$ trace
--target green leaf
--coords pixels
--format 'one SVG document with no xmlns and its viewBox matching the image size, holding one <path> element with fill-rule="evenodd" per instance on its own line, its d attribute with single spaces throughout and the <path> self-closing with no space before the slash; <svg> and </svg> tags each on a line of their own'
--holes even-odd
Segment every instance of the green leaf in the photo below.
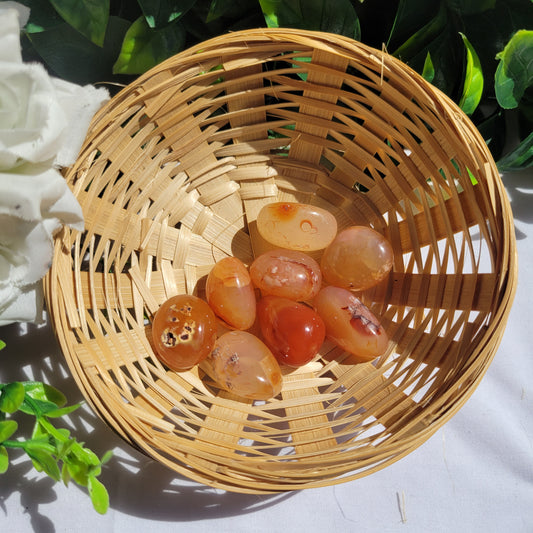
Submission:
<svg viewBox="0 0 533 533">
<path fill-rule="evenodd" d="M 496 4 L 496 0 L 447 0 L 447 3 L 451 10 L 459 14 L 463 15 L 463 14 L 467 15 L 480 13 L 494 8 Z"/>
<path fill-rule="evenodd" d="M 180 18 L 194 5 L 196 0 L 138 0 L 138 2 L 141 7 L 146 20 L 150 28 L 159 28 L 171 22 Z"/>
<path fill-rule="evenodd" d="M 61 473 L 61 479 L 65 486 L 68 486 L 69 482 L 70 482 L 71 478 L 69 471 L 68 464 L 65 462 L 63 462 Z"/>
<path fill-rule="evenodd" d="M 393 55 L 406 62 L 411 58 L 422 51 L 426 51 L 428 45 L 445 30 L 448 23 L 448 16 L 444 3 L 440 3 L 440 8 L 436 15 L 427 23 L 410 36 L 406 41 L 393 52 Z"/>
<path fill-rule="evenodd" d="M 4 442 L 12 436 L 18 428 L 17 422 L 13 420 L 5 420 L 0 422 L 0 443 Z"/>
<path fill-rule="evenodd" d="M 219 18 L 225 14 L 232 9 L 233 5 L 235 4 L 235 0 L 212 0 L 210 5 L 206 19 L 207 23 L 211 22 Z"/>
<path fill-rule="evenodd" d="M 0 349 L 1 351 L 4 347 L 5 348 L 6 345 L 4 341 L 0 340 Z"/>
<path fill-rule="evenodd" d="M 531 0 L 497 0 L 494 8 L 480 13 L 461 16 L 462 27 L 457 27 L 457 31 L 463 31 L 476 50 L 481 61 L 485 80 L 491 80 L 491 83 L 485 83 L 484 99 L 494 96 L 494 86 L 492 82 L 498 65 L 497 54 L 503 50 L 515 32 L 520 29 L 525 28 L 533 29 L 533 12 Z"/>
<path fill-rule="evenodd" d="M 39 417 L 57 409 L 57 405 L 53 402 L 38 400 L 34 400 L 25 396 L 24 402 L 20 405 L 19 410 L 23 413 Z"/>
<path fill-rule="evenodd" d="M 70 456 L 64 459 L 64 464 L 66 464 L 68 472 L 68 476 L 74 480 L 78 484 L 82 486 L 87 486 L 88 482 L 88 478 L 89 466 L 82 461 L 78 460 L 75 456 Z"/>
<path fill-rule="evenodd" d="M 58 27 L 37 33 L 28 34 L 28 38 L 34 50 L 40 57 L 42 62 L 58 77 L 81 85 L 112 80 L 112 68 L 120 51 L 123 38 L 130 24 L 127 20 L 112 16 L 109 21 L 103 49 L 88 40 L 66 23 L 63 23 Z"/>
<path fill-rule="evenodd" d="M 100 461 L 102 465 L 105 464 L 110 461 L 110 460 L 113 456 L 113 451 L 111 450 L 107 450 L 109 451 L 105 452 Z"/>
<path fill-rule="evenodd" d="M 53 28 L 64 23 L 64 21 L 48 0 L 19 0 L 19 2 L 30 8 L 29 20 L 23 30 L 28 33 L 36 33 Z"/>
<path fill-rule="evenodd" d="M 43 428 L 40 422 L 40 419 L 36 419 L 33 430 L 31 435 L 31 439 L 37 439 L 48 436 L 48 432 Z"/>
<path fill-rule="evenodd" d="M 54 403 L 56 407 L 62 407 L 68 402 L 64 394 L 56 388 L 48 384 L 32 381 L 27 381 L 22 383 L 25 390 L 29 397 L 35 400 L 39 400 Z"/>
<path fill-rule="evenodd" d="M 72 439 L 70 440 L 65 441 L 67 442 L 62 442 L 57 444 L 57 456 L 58 460 L 64 460 L 64 459 L 71 451 L 76 442 L 76 441 Z"/>
<path fill-rule="evenodd" d="M 425 80 L 431 83 L 433 80 L 435 76 L 435 69 L 432 61 L 430 52 L 428 50 L 426 57 L 423 68 L 422 75 Z"/>
<path fill-rule="evenodd" d="M 71 26 L 99 47 L 103 46 L 110 12 L 110 0 L 50 0 L 50 2 L 65 21 Z"/>
<path fill-rule="evenodd" d="M 46 416 L 52 418 L 57 418 L 69 414 L 74 411 L 78 409 L 81 405 L 81 403 L 77 403 L 79 404 L 75 404 L 61 408 L 51 410 L 46 412 Z"/>
<path fill-rule="evenodd" d="M 50 443 L 54 441 L 47 436 L 38 438 L 24 441 L 24 448 L 26 452 L 31 451 L 40 451 L 54 455 L 56 454 L 57 449 L 55 445 Z"/>
<path fill-rule="evenodd" d="M 481 64 L 478 55 L 465 35 L 460 33 L 466 48 L 466 65 L 465 76 L 462 95 L 458 104 L 464 112 L 469 115 L 473 113 L 481 100 L 483 90 L 484 82 Z"/>
<path fill-rule="evenodd" d="M 78 443 L 77 447 L 73 448 L 72 452 L 76 457 L 80 461 L 89 467 L 96 466 L 100 466 L 100 461 L 97 456 L 93 451 L 89 449 L 84 447 Z"/>
<path fill-rule="evenodd" d="M 113 73 L 118 74 L 142 74 L 162 61 L 182 50 L 185 42 L 185 31 L 179 21 L 175 21 L 164 28 L 159 30 L 150 28 L 144 17 L 139 17 L 131 26 L 126 33 L 119 56 L 113 67 Z"/>
<path fill-rule="evenodd" d="M 13 413 L 18 410 L 24 400 L 25 393 L 24 386 L 19 382 L 12 382 L 4 386 L 0 394 L 0 411 L 7 413 Z"/>
<path fill-rule="evenodd" d="M 5 447 L 4 446 L 0 446 L 0 474 L 2 474 L 6 472 L 8 468 L 9 463 L 9 459 L 7 451 Z"/>
<path fill-rule="evenodd" d="M 268 27 L 288 27 L 328 32 L 347 36 L 357 40 L 361 37 L 359 21 L 356 11 L 349 0 L 258 0 Z"/>
<path fill-rule="evenodd" d="M 56 460 L 50 452 L 40 449 L 27 448 L 26 452 L 32 461 L 35 469 L 39 471 L 43 471 L 50 477 L 56 481 L 60 481 L 61 477 L 61 473 Z"/>
<path fill-rule="evenodd" d="M 418 72 L 422 73 L 429 52 L 434 69 L 434 75 L 431 83 L 453 98 L 457 91 L 457 87 L 462 85 L 462 73 L 457 67 L 462 59 L 462 54 L 457 57 L 458 51 L 456 46 L 457 42 L 462 46 L 461 41 L 456 32 L 450 27 L 445 27 L 433 40 L 421 49 L 421 51 L 409 59 L 408 65 Z"/>
<path fill-rule="evenodd" d="M 104 514 L 107 512 L 109 505 L 109 496 L 107 491 L 104 485 L 94 476 L 90 476 L 88 479 L 88 489 L 94 509 L 100 514 Z"/>
<path fill-rule="evenodd" d="M 527 30 L 519 30 L 514 34 L 505 47 L 497 56 L 500 61 L 497 68 L 495 76 L 495 91 L 498 102 L 503 109 L 512 109 L 517 107 L 525 91 L 533 82 L 533 31 Z"/>
<path fill-rule="evenodd" d="M 496 112 L 486 118 L 477 120 L 476 126 L 482 135 L 489 148 L 494 159 L 496 161 L 501 157 L 506 141 L 507 126 L 504 112 L 500 107 Z"/>
<path fill-rule="evenodd" d="M 434 2 L 421 2 L 418 0 L 400 0 L 387 41 L 387 48 L 392 50 L 422 28 L 438 14 L 439 10 L 439 4 Z"/>
<path fill-rule="evenodd" d="M 533 131 L 530 135 L 520 142 L 518 146 L 513 150 L 500 159 L 497 163 L 498 170 L 502 172 L 505 171 L 510 171 L 533 166 Z"/>
<path fill-rule="evenodd" d="M 259 0 L 259 1 L 267 26 L 276 28 L 285 26 L 286 27 L 297 27 L 298 23 L 303 20 L 303 15 L 301 11 L 300 2 L 296 0 L 289 0 L 285 2 L 281 0 Z"/>
</svg>

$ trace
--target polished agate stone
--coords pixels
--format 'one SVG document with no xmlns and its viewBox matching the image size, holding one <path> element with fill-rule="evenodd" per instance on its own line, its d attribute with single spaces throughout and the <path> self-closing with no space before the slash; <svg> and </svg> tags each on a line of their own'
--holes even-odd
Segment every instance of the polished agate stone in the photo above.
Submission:
<svg viewBox="0 0 533 533">
<path fill-rule="evenodd" d="M 262 295 L 273 295 L 299 301 L 311 300 L 317 294 L 321 287 L 322 277 L 319 264 L 310 256 L 300 251 L 281 249 L 277 249 L 263 253 L 254 260 L 250 267 L 250 276 L 255 286 L 260 289 Z"/>
<path fill-rule="evenodd" d="M 306 364 L 315 358 L 325 339 L 325 326 L 324 322 L 317 312 L 307 305 L 285 298 L 268 295 L 259 300 L 257 308 L 260 327 L 263 339 L 278 361 L 282 364 L 294 367 L 299 367 Z"/>
<path fill-rule="evenodd" d="M 340 232 L 326 249 L 323 254 L 321 261 L 321 267 L 323 278 L 330 284 L 358 291 L 365 290 L 376 285 L 386 277 L 392 268 L 393 260 L 393 251 L 389 242 L 379 233 L 371 228 L 363 226 L 352 226 Z"/>
<path fill-rule="evenodd" d="M 323 249 L 333 240 L 337 232 L 337 223 L 335 218 L 332 214 L 325 210 L 311 205 L 293 202 L 276 202 L 264 206 L 260 211 L 257 217 L 257 228 L 261 236 L 270 243 L 278 247 L 302 251 L 310 251 Z"/>
<path fill-rule="evenodd" d="M 387 350 L 389 338 L 379 321 L 369 309 L 350 291 L 341 287 L 327 286 L 322 289 L 314 300 L 315 308 L 324 321 L 326 328 L 326 337 L 346 351 L 354 355 L 361 361 L 369 361 L 383 354 Z"/>
<path fill-rule="evenodd" d="M 216 318 L 212 310 L 205 301 L 193 295 L 182 294 L 172 297 L 163 303 L 155 314 L 152 326 L 152 336 L 156 354 L 160 360 L 172 370 L 181 371 L 188 370 L 205 359 L 213 349 L 216 340 L 217 326 Z"/>
<path fill-rule="evenodd" d="M 208 275 L 205 290 L 207 301 L 216 314 L 231 328 L 245 330 L 253 325 L 256 315 L 256 299 L 253 284 L 248 270 L 242 261 L 235 257 L 228 257 L 220 260 L 216 263 Z"/>
<path fill-rule="evenodd" d="M 257 400 L 267 400 L 279 394 L 282 384 L 282 377 L 279 364 L 267 346 L 257 337 L 248 332 L 235 330 L 225 333 L 217 339 L 215 346 L 208 359 L 213 369 L 214 377 L 218 384 L 234 394 L 245 398 Z"/>
</svg>

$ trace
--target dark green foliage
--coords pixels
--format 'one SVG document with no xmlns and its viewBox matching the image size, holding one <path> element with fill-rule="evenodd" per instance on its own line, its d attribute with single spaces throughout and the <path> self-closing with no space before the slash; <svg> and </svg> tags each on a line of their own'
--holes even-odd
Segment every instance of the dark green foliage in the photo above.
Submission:
<svg viewBox="0 0 533 533">
<path fill-rule="evenodd" d="M 52 74 L 77 83 L 125 84 L 165 59 L 192 45 L 229 31 L 257 27 L 291 27 L 343 34 L 380 49 L 385 49 L 411 66 L 460 105 L 483 134 L 496 160 L 502 159 L 501 168 L 522 168 L 532 164 L 531 139 L 533 120 L 532 71 L 529 59 L 532 55 L 533 5 L 531 0 L 441 0 L 434 2 L 422 0 L 79 0 L 22 0 L 31 10 L 31 18 L 23 33 L 24 58 L 43 61 Z M 518 116 L 519 130 L 518 143 L 503 154 L 507 112 L 510 108 Z"/>
</svg>

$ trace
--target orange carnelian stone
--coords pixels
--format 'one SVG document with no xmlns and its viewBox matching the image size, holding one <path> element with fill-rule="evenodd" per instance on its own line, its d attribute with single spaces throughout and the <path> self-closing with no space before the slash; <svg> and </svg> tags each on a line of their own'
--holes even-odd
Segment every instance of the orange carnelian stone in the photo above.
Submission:
<svg viewBox="0 0 533 533">
<path fill-rule="evenodd" d="M 217 262 L 208 275 L 205 289 L 207 301 L 217 315 L 232 328 L 243 330 L 250 328 L 254 323 L 256 315 L 256 301 L 254 289 L 249 272 L 243 262 L 235 257 L 227 257 Z"/>
<path fill-rule="evenodd" d="M 227 390 L 241 397 L 257 400 L 266 400 L 276 396 L 280 392 L 282 384 L 281 370 L 277 361 L 269 349 L 260 339 L 248 332 L 235 330 L 225 333 L 218 338 L 213 351 L 208 359 L 213 369 L 215 381 Z"/>
<path fill-rule="evenodd" d="M 311 205 L 293 202 L 276 202 L 264 206 L 260 211 L 257 218 L 257 228 L 261 236 L 273 245 L 294 250 L 307 251 L 319 250 L 325 248 L 333 239 L 337 232 L 337 222 L 334 216 L 326 210 Z"/>
<path fill-rule="evenodd" d="M 258 301 L 258 316 L 262 337 L 280 364 L 296 367 L 303 366 L 315 358 L 325 339 L 325 325 L 323 320 L 317 312 L 308 305 L 284 298 L 268 295 Z"/>
<path fill-rule="evenodd" d="M 314 304 L 318 313 L 324 321 L 326 328 L 326 337 L 346 351 L 356 356 L 361 362 L 371 360 L 383 354 L 387 349 L 389 339 L 383 327 L 374 315 L 352 292 L 346 289 L 332 286 L 327 286 L 322 289 L 314 300 Z"/>
<path fill-rule="evenodd" d="M 175 296 L 164 302 L 155 314 L 152 326 L 152 335 L 157 357 L 172 370 L 181 371 L 188 370 L 205 359 L 214 347 L 217 329 L 217 322 L 214 313 L 206 302 L 193 295 L 182 294 Z"/>
<path fill-rule="evenodd" d="M 393 263 L 393 251 L 389 242 L 379 233 L 371 228 L 363 226 L 352 226 L 340 232 L 326 249 L 322 257 L 321 264 L 323 278 L 330 284 L 358 291 L 373 287 L 383 280 L 391 270 Z"/>
<path fill-rule="evenodd" d="M 250 275 L 255 286 L 260 289 L 262 295 L 273 295 L 299 301 L 311 299 L 317 294 L 321 286 L 322 278 L 319 264 L 309 255 L 295 250 L 275 249 L 264 253 L 257 257 L 250 267 Z"/>
</svg>

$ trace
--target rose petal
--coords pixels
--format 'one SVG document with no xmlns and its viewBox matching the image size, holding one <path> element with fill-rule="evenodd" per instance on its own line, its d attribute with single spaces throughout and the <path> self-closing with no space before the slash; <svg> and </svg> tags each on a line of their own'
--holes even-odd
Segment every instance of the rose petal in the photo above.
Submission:
<svg viewBox="0 0 533 533">
<path fill-rule="evenodd" d="M 67 118 L 67 125 L 62 144 L 54 162 L 56 166 L 65 167 L 72 165 L 76 160 L 93 116 L 105 102 L 109 100 L 109 92 L 103 88 L 96 88 L 90 85 L 81 86 L 52 77 L 52 82 L 56 90 L 56 97 Z"/>
<path fill-rule="evenodd" d="M 77 200 L 68 187 L 65 180 L 58 170 L 41 165 L 31 165 L 27 164 L 19 167 L 14 172 L 4 173 L 0 172 L 0 213 L 12 215 L 24 220 L 40 221 L 45 218 L 57 218 L 60 222 L 78 227 L 83 221 L 83 214 Z"/>
<path fill-rule="evenodd" d="M 5 1 L 0 4 L 0 61 L 6 61 L 18 63 L 22 62 L 20 43 L 20 29 L 25 26 L 29 18 L 30 10 L 29 8 L 17 2 Z"/>
<path fill-rule="evenodd" d="M 19 94 L 18 105 L 20 109 L 18 123 L 7 128 L 0 127 L 0 170 L 8 170 L 25 161 L 35 163 L 53 161 L 62 144 L 62 133 L 66 130 L 67 120 L 63 110 L 57 101 L 53 85 L 43 66 L 39 64 L 23 64 L 5 63 L 0 63 L 0 85 L 5 87 L 0 93 L 7 94 L 8 90 L 15 91 Z M 3 108 L 5 104 L 0 102 Z"/>
<path fill-rule="evenodd" d="M 79 230 L 83 230 L 83 218 L 80 206 L 59 172 L 54 169 L 50 169 L 39 176 L 21 176 L 0 174 L 0 324 L 6 324 L 15 321 L 36 321 L 42 305 L 39 301 L 40 289 L 35 287 L 50 268 L 53 255 L 53 234 L 64 223 L 75 225 Z M 3 203 L 8 200 L 18 202 L 13 205 Z M 33 183 L 32 194 L 28 194 L 27 190 Z"/>
<path fill-rule="evenodd" d="M 13 217 L 1 216 L 3 224 L 0 235 L 0 239 L 4 243 L 11 241 L 9 248 L 3 243 L 1 253 L 5 261 L 11 261 L 11 269 L 9 273 L 9 281 L 14 285 L 22 287 L 42 279 L 50 267 L 53 254 L 53 243 L 50 232 L 43 222 L 20 221 Z M 12 218 L 6 222 L 5 218 Z"/>
<path fill-rule="evenodd" d="M 41 281 L 21 288 L 13 288 L 10 295 L 13 297 L 8 300 L 0 300 L 0 326 L 8 325 L 14 322 L 26 322 L 41 323 L 43 320 L 43 290 Z M 0 287 L 0 299 L 3 293 Z"/>
</svg>

